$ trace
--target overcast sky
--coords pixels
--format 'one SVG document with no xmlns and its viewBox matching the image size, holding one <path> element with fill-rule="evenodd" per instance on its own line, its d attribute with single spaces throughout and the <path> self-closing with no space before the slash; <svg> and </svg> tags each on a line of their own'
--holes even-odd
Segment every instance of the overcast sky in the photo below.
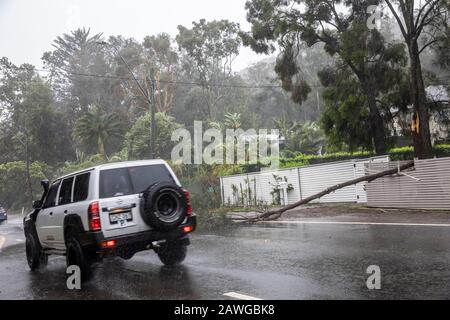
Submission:
<svg viewBox="0 0 450 320">
<path fill-rule="evenodd" d="M 0 57 L 6 56 L 16 65 L 26 62 L 31 63 L 39 67 L 43 66 L 40 60 L 45 51 L 51 50 L 51 43 L 59 34 L 66 33 L 79 27 L 89 27 L 93 33 L 103 33 L 107 36 L 112 35 L 121 35 L 134 38 L 139 41 L 143 40 L 144 36 L 164 32 L 176 35 L 178 25 L 190 26 L 192 22 L 204 18 L 208 20 L 227 19 L 239 23 L 246 31 L 249 27 L 246 21 L 245 0 L 172 0 L 168 1 L 144 0 L 0 0 Z M 261 60 L 265 56 L 257 55 L 247 48 L 243 48 L 240 55 L 235 63 L 235 70 L 239 70 L 256 61 Z"/>
</svg>

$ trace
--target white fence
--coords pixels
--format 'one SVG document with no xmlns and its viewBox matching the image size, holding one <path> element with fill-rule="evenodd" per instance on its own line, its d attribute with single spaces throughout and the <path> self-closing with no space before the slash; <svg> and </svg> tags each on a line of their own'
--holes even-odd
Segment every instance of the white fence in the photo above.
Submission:
<svg viewBox="0 0 450 320">
<path fill-rule="evenodd" d="M 315 194 L 329 187 L 364 175 L 365 173 L 364 169 L 366 164 L 384 162 L 389 162 L 389 156 L 383 156 L 365 159 L 358 159 L 346 161 L 314 165 L 296 168 L 268 171 L 230 176 L 220 178 L 222 201 L 223 205 L 228 206 L 250 206 L 262 204 L 290 204 Z M 351 186 L 344 188 L 315 201 L 317 203 L 359 202 L 364 204 L 367 200 L 365 188 L 365 182 L 357 185 Z"/>
<path fill-rule="evenodd" d="M 439 159 L 416 160 L 414 168 L 405 172 L 409 176 L 400 175 L 388 176 L 375 180 L 367 185 L 368 205 L 374 207 L 397 208 L 428 209 L 437 209 L 450 210 L 450 158 L 437 158 Z M 385 169 L 397 167 L 397 162 L 377 164 L 371 166 L 370 172 L 387 170 Z"/>
</svg>

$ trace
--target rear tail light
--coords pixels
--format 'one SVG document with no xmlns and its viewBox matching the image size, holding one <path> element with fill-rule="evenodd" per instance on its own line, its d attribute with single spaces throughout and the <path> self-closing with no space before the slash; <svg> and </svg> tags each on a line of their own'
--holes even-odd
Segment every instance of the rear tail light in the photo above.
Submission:
<svg viewBox="0 0 450 320">
<path fill-rule="evenodd" d="M 90 230 L 93 231 L 100 231 L 101 229 L 100 210 L 99 203 L 97 202 L 93 202 L 89 205 L 88 212 Z"/>
<path fill-rule="evenodd" d="M 108 240 L 110 241 L 106 241 L 102 242 L 102 248 L 109 249 L 114 248 L 116 245 L 116 241 L 114 240 Z"/>
<path fill-rule="evenodd" d="M 187 207 L 187 215 L 190 216 L 193 214 L 193 210 L 190 200 L 190 195 L 189 191 L 185 190 L 183 190 L 185 195 Z"/>
<path fill-rule="evenodd" d="M 184 228 L 183 226 L 183 230 L 185 233 L 189 233 L 193 231 L 194 231 L 194 227 L 192 226 L 185 226 Z"/>
</svg>

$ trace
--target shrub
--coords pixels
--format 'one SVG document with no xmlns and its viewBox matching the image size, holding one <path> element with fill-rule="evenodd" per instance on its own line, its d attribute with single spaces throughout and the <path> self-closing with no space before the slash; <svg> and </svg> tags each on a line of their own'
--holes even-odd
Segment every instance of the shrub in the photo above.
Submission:
<svg viewBox="0 0 450 320">
<path fill-rule="evenodd" d="M 442 144 L 440 145 L 436 145 L 434 148 L 435 155 L 438 157 L 450 157 L 450 144 Z"/>
<path fill-rule="evenodd" d="M 26 164 L 24 161 L 17 161 L 0 164 L 0 203 L 7 208 L 16 209 L 24 207 L 28 210 L 31 206 L 31 197 L 29 193 L 29 189 L 27 177 Z M 42 189 L 40 185 L 40 180 L 45 179 L 49 170 L 48 166 L 39 162 L 34 162 L 30 164 L 30 172 L 31 182 L 34 200 L 39 199 L 42 193 Z"/>
<path fill-rule="evenodd" d="M 410 160 L 414 159 L 414 151 L 413 147 L 401 147 L 403 148 L 399 148 L 391 149 L 389 153 L 390 156 L 392 161 L 403 160 Z M 434 146 L 434 155 L 439 158 L 442 157 L 450 157 L 450 145 L 448 144 L 440 144 L 442 145 L 438 145 Z"/>
<path fill-rule="evenodd" d="M 375 156 L 374 152 L 360 151 L 355 153 L 343 152 L 339 152 L 322 155 L 313 155 L 297 154 L 292 157 L 284 157 L 280 158 L 280 168 L 293 168 L 316 164 L 341 161 L 353 159 L 362 159 Z M 414 151 L 413 147 L 392 148 L 388 153 L 392 161 L 397 161 L 410 160 L 414 159 Z M 247 173 L 259 171 L 261 166 L 258 167 L 246 165 L 242 165 L 240 166 L 232 166 L 232 170 L 228 171 L 224 170 L 221 174 L 221 176 L 244 173 Z M 442 144 L 434 146 L 434 155 L 437 157 L 450 157 L 450 144 Z"/>
</svg>

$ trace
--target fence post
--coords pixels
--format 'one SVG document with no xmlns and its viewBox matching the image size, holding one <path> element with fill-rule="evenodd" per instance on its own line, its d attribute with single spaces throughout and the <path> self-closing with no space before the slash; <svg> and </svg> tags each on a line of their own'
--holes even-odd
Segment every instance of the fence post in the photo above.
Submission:
<svg viewBox="0 0 450 320">
<path fill-rule="evenodd" d="M 223 180 L 223 177 L 220 177 L 220 185 L 221 193 L 222 207 L 226 206 L 225 205 L 224 192 Z"/>
<path fill-rule="evenodd" d="M 297 168 L 298 174 L 297 173 L 298 183 L 299 189 L 298 191 L 299 197 L 299 201 L 303 200 L 302 195 L 301 180 L 300 173 L 300 169 L 299 167 Z"/>
</svg>

